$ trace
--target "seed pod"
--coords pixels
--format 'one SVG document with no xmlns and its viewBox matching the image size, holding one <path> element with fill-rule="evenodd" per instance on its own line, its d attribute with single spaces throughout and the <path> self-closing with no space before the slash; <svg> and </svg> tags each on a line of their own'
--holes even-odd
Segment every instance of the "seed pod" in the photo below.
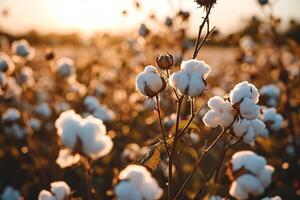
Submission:
<svg viewBox="0 0 300 200">
<path fill-rule="evenodd" d="M 55 55 L 52 49 L 47 49 L 46 51 L 46 55 L 45 56 L 46 60 L 49 60 L 47 61 L 54 59 Z"/>
<path fill-rule="evenodd" d="M 200 7 L 204 7 L 207 8 L 212 5 L 216 3 L 216 0 L 195 0 L 195 1 Z"/>
<path fill-rule="evenodd" d="M 165 55 L 161 55 L 156 58 L 156 63 L 158 67 L 162 70 L 166 70 L 170 69 L 173 65 L 174 64 L 173 57 L 171 54 L 163 54 Z"/>
</svg>

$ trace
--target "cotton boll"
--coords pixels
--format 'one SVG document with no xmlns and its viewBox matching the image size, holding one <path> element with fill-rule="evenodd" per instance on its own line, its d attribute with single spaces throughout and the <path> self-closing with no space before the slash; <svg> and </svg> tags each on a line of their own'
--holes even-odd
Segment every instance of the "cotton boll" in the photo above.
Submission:
<svg viewBox="0 0 300 200">
<path fill-rule="evenodd" d="M 59 118 L 55 121 L 55 126 L 57 130 L 58 134 L 61 138 L 62 143 L 66 146 L 72 149 L 73 149 L 77 141 L 78 136 L 77 135 L 81 128 L 81 123 L 80 125 L 81 117 L 77 114 L 76 114 L 74 110 L 68 110 L 70 111 L 66 111 L 60 114 Z"/>
<path fill-rule="evenodd" d="M 233 105 L 242 101 L 243 99 L 243 98 L 247 97 L 251 99 L 256 103 L 259 101 L 259 94 L 257 89 L 253 84 L 249 83 L 246 81 L 242 82 L 241 82 L 236 85 L 235 86 L 230 92 L 230 101 Z"/>
<path fill-rule="evenodd" d="M 86 98 L 85 96 L 84 102 L 83 100 L 85 106 L 86 106 L 89 111 L 93 111 L 97 109 L 99 107 L 100 103 L 96 97 L 94 96 L 87 96 Z"/>
<path fill-rule="evenodd" d="M 56 72 L 62 77 L 70 78 L 71 77 L 75 75 L 75 71 L 74 62 L 73 60 L 67 57 L 63 57 L 61 58 L 57 61 Z"/>
<path fill-rule="evenodd" d="M 239 42 L 239 44 L 242 50 L 243 49 L 245 51 L 247 51 L 253 49 L 255 45 L 255 43 L 251 37 L 252 36 L 247 35 L 243 37 L 242 37 Z"/>
<path fill-rule="evenodd" d="M 208 106 L 213 110 L 221 112 L 222 108 L 222 104 L 224 103 L 224 99 L 218 96 L 215 96 L 213 97 L 208 100 Z"/>
<path fill-rule="evenodd" d="M 263 193 L 264 191 L 264 189 L 259 181 L 256 177 L 249 174 L 245 174 L 237 178 L 237 184 L 239 184 L 241 188 L 242 187 L 245 192 L 252 195 L 257 196 Z"/>
<path fill-rule="evenodd" d="M 32 59 L 34 57 L 35 53 L 35 49 L 31 47 L 27 40 L 23 39 L 22 40 L 18 40 L 13 42 L 12 45 L 12 53 L 18 56 L 23 58 Z"/>
<path fill-rule="evenodd" d="M 204 61 L 200 61 L 193 59 L 194 60 L 183 61 L 181 64 L 181 71 L 173 73 L 170 77 L 169 81 L 171 86 L 178 90 L 182 95 L 184 94 L 189 96 L 192 97 L 197 97 L 201 95 L 204 90 L 206 85 L 205 80 L 208 75 L 210 72 L 210 67 Z"/>
<path fill-rule="evenodd" d="M 57 200 L 55 196 L 50 192 L 46 190 L 42 190 L 39 194 L 38 196 L 38 200 Z"/>
<path fill-rule="evenodd" d="M 122 190 L 126 187 L 134 187 L 129 191 L 138 191 L 141 195 L 141 199 L 150 200 L 155 200 L 161 198 L 163 191 L 159 186 L 156 180 L 155 180 L 144 166 L 136 165 L 130 165 L 125 168 L 125 169 L 121 171 L 118 178 L 125 181 L 121 181 L 129 184 L 130 182 L 131 186 L 123 185 L 123 187 L 121 191 L 126 194 L 128 195 L 130 194 Z M 120 193 L 120 189 L 121 188 L 117 188 L 119 191 L 115 191 Z"/>
<path fill-rule="evenodd" d="M 234 181 L 231 186 L 230 193 L 233 197 L 240 199 L 247 199 L 249 195 L 254 196 L 261 195 L 264 191 L 264 189 L 270 185 L 272 178 L 271 176 L 274 170 L 273 166 L 266 165 L 266 161 L 264 157 L 258 155 L 251 151 L 240 151 L 233 155 L 228 169 L 230 173 L 234 175 Z"/>
<path fill-rule="evenodd" d="M 274 167 L 267 165 L 266 165 L 263 170 L 261 170 L 258 174 L 258 178 L 262 185 L 262 186 L 266 188 L 267 187 L 271 184 L 272 180 L 272 175 L 274 171 Z"/>
<path fill-rule="evenodd" d="M 103 123 L 102 120 L 96 118 L 92 116 L 88 116 L 88 117 L 81 120 L 81 124 L 80 131 L 78 131 L 78 135 L 83 145 L 83 152 L 87 155 L 91 156 L 94 159 L 101 157 L 105 155 L 110 152 L 113 146 L 113 144 L 109 136 L 105 135 L 106 133 L 106 128 Z"/>
<path fill-rule="evenodd" d="M 151 175 L 147 170 L 146 168 L 140 165 L 130 165 L 125 168 L 125 169 L 121 171 L 118 178 L 121 180 L 128 179 L 135 185 L 137 186 L 141 185 L 144 181 L 144 179 L 150 177 Z"/>
<path fill-rule="evenodd" d="M 79 154 L 75 154 L 73 155 L 70 149 L 61 149 L 59 152 L 58 158 L 56 159 L 56 163 L 62 168 L 70 167 L 71 166 L 79 162 L 80 160 L 80 156 Z"/>
<path fill-rule="evenodd" d="M 264 123 L 269 124 L 269 126 L 268 128 L 274 131 L 278 131 L 279 130 L 281 126 L 283 121 L 283 117 L 279 114 L 278 115 L 275 108 L 263 108 L 262 111 L 262 115 L 260 117 Z"/>
<path fill-rule="evenodd" d="M 200 77 L 203 77 L 203 79 L 206 79 L 211 70 L 209 65 L 207 64 L 203 61 L 199 61 L 195 59 L 190 59 L 192 60 L 183 61 L 181 64 L 181 70 L 185 71 L 189 76 L 196 75 Z"/>
<path fill-rule="evenodd" d="M 9 75 L 10 73 L 11 75 L 14 70 L 15 68 L 15 65 L 11 60 L 9 56 L 3 53 L 0 53 L 0 72 L 3 72 Z"/>
<path fill-rule="evenodd" d="M 245 97 L 240 104 L 239 109 L 240 110 L 240 114 L 243 118 L 251 120 L 257 118 L 259 114 L 259 107 L 252 99 Z"/>
<path fill-rule="evenodd" d="M 270 98 L 268 99 L 267 103 L 270 106 L 276 106 L 277 104 L 277 99 L 279 98 L 280 94 L 280 90 L 278 86 L 274 84 L 268 84 L 270 85 L 266 85 L 262 87 L 259 91 L 259 92 L 262 96 L 266 96 Z"/>
<path fill-rule="evenodd" d="M 3 112 L 2 119 L 5 122 L 13 122 L 19 120 L 21 116 L 21 113 L 15 108 L 8 108 L 4 114 Z"/>
<path fill-rule="evenodd" d="M 139 92 L 143 95 L 145 96 L 152 97 L 154 96 L 163 90 L 164 90 L 165 86 L 165 84 L 164 80 L 158 73 L 155 67 L 153 66 L 148 66 L 146 67 L 145 67 L 144 71 L 139 74 L 136 79 L 136 87 Z"/>
<path fill-rule="evenodd" d="M 182 95 L 186 93 L 189 85 L 189 78 L 186 73 L 185 73 L 181 71 L 179 72 L 174 73 L 170 76 L 169 81 L 170 85 L 175 88 L 178 89 L 178 90 Z"/>
<path fill-rule="evenodd" d="M 21 85 L 28 86 L 26 87 L 31 87 L 33 86 L 35 82 L 33 76 L 33 71 L 30 67 L 24 66 L 26 67 L 22 67 L 18 76 L 18 81 L 20 84 Z"/>
<path fill-rule="evenodd" d="M 211 195 L 210 200 L 222 200 L 222 197 L 218 196 L 212 196 Z"/>
<path fill-rule="evenodd" d="M 281 200 L 283 199 L 279 196 L 275 196 L 273 197 L 266 197 L 260 200 Z"/>
<path fill-rule="evenodd" d="M 221 117 L 220 122 L 221 126 L 226 127 L 230 126 L 234 120 L 234 115 L 231 115 L 233 114 L 227 112 L 223 112 L 221 115 Z"/>
<path fill-rule="evenodd" d="M 42 125 L 42 123 L 39 119 L 35 118 L 31 118 L 28 122 L 29 126 L 35 131 L 41 130 L 40 129 Z"/>
<path fill-rule="evenodd" d="M 203 118 L 203 120 L 206 125 L 207 126 L 212 127 L 216 127 L 220 124 L 221 126 L 226 127 L 230 126 L 233 122 L 235 118 L 235 112 L 232 106 L 228 101 L 224 101 L 224 99 L 220 97 L 216 96 L 211 98 L 210 98 L 208 102 L 208 106 L 213 110 L 208 111 Z"/>
<path fill-rule="evenodd" d="M 141 194 L 130 181 L 128 181 L 124 180 L 124 181 L 119 182 L 116 186 L 114 190 L 116 195 L 117 200 L 142 200 L 143 198 Z"/>
<path fill-rule="evenodd" d="M 237 137 L 241 137 L 245 134 L 246 134 L 247 131 L 249 126 L 249 122 L 246 120 L 238 120 L 234 122 L 233 125 L 233 129 L 234 133 Z"/>
<path fill-rule="evenodd" d="M 210 127 L 215 128 L 219 125 L 220 121 L 219 113 L 213 110 L 209 110 L 202 119 L 206 126 Z"/>
<path fill-rule="evenodd" d="M 99 119 L 100 119 L 105 122 L 113 120 L 115 117 L 115 113 L 111 110 L 102 105 L 100 105 L 100 106 L 96 108 L 94 112 L 92 113 L 94 117 L 95 117 Z"/>
<path fill-rule="evenodd" d="M 43 102 L 43 103 L 38 104 L 35 109 L 35 112 L 39 115 L 43 117 L 47 118 L 51 116 L 52 112 L 51 108 L 50 108 L 48 103 L 47 102 Z"/>
<path fill-rule="evenodd" d="M 265 125 L 262 121 L 258 119 L 253 119 L 255 120 L 250 120 L 250 124 L 253 128 L 256 136 L 268 137 L 268 130 L 267 130 Z"/>
<path fill-rule="evenodd" d="M 266 164 L 266 160 L 262 156 L 258 156 L 258 155 L 251 151 L 238 151 L 240 152 L 236 152 L 232 157 L 231 162 L 233 166 L 233 171 L 236 171 L 242 168 L 243 167 L 248 170 L 255 174 L 259 173 L 262 170 Z"/>
<path fill-rule="evenodd" d="M 249 126 L 246 133 L 243 138 L 243 141 L 248 144 L 254 143 L 253 142 L 255 139 L 256 134 L 255 133 L 253 127 Z"/>
<path fill-rule="evenodd" d="M 6 74 L 1 72 L 0 73 L 0 96 L 1 94 L 1 88 L 2 90 L 5 86 L 6 88 L 6 86 L 8 82 L 8 78 Z"/>
<path fill-rule="evenodd" d="M 58 182 L 53 182 L 50 184 L 51 188 L 51 192 L 53 193 L 57 200 L 62 200 L 66 199 L 71 192 L 71 190 L 69 186 L 63 181 L 56 181 Z"/>
<path fill-rule="evenodd" d="M 163 191 L 159 186 L 155 179 L 151 177 L 149 178 L 147 178 L 140 189 L 141 191 L 141 193 L 145 200 L 151 200 L 158 199 L 162 196 L 163 192 Z"/>
<path fill-rule="evenodd" d="M 231 185 L 229 192 L 230 195 L 238 199 L 248 199 L 249 195 L 248 193 L 244 191 L 244 189 L 240 186 L 241 185 L 236 182 L 238 181 L 234 181 Z"/>
<path fill-rule="evenodd" d="M 197 97 L 201 95 L 205 88 L 205 84 L 204 84 L 203 80 L 197 77 L 191 77 L 189 84 L 188 91 L 189 96 L 192 97 Z"/>
<path fill-rule="evenodd" d="M 3 191 L 1 195 L 1 199 L 4 200 L 22 200 L 23 198 L 21 197 L 20 192 L 16 190 L 10 186 L 6 186 Z"/>
</svg>

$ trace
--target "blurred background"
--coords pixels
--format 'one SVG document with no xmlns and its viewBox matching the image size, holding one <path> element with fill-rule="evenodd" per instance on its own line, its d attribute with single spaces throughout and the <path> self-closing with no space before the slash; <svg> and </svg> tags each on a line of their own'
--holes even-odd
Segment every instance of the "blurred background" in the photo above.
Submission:
<svg viewBox="0 0 300 200">
<path fill-rule="evenodd" d="M 135 89 L 135 77 L 148 65 L 155 65 L 155 59 L 160 54 L 169 53 L 173 55 L 174 65 L 172 72 L 178 70 L 182 60 L 190 59 L 193 52 L 199 25 L 206 12 L 192 0 L 32 0 L 0 0 L 0 59 L 4 60 L 0 67 L 0 192 L 4 200 L 35 199 L 43 188 L 49 190 L 50 182 L 64 180 L 72 189 L 74 198 L 88 199 L 83 171 L 80 165 L 63 167 L 56 161 L 62 147 L 54 124 L 61 112 L 72 109 L 82 116 L 92 115 L 102 120 L 107 128 L 107 133 L 114 141 L 114 148 L 109 154 L 93 162 L 93 180 L 96 190 L 95 199 L 115 199 L 114 190 L 117 174 L 129 164 L 140 164 L 151 147 L 160 140 L 160 128 L 153 108 L 154 101 L 144 98 Z M 219 146 L 206 157 L 202 172 L 198 170 L 189 187 L 182 195 L 182 199 L 191 199 L 197 194 L 202 199 L 208 199 L 212 193 L 231 198 L 228 193 L 230 181 L 226 175 L 226 163 L 235 151 L 249 149 L 266 157 L 269 164 L 275 167 L 272 184 L 259 199 L 268 196 L 280 195 L 283 199 L 296 200 L 300 198 L 300 45 L 300 0 L 217 0 L 210 14 L 210 27 L 216 26 L 215 30 L 202 48 L 197 58 L 203 60 L 211 66 L 212 71 L 207 80 L 207 90 L 196 102 L 197 107 L 204 106 L 194 120 L 197 130 L 189 130 L 179 150 L 182 155 L 175 162 L 175 189 L 179 190 L 181 178 L 186 177 L 191 170 L 197 156 L 206 139 L 210 141 L 218 135 L 220 129 L 210 129 L 203 124 L 202 118 L 208 110 L 206 103 L 213 95 L 226 96 L 237 82 L 246 80 L 256 85 L 261 94 L 260 106 L 274 107 L 282 116 L 283 120 L 279 130 L 270 131 L 268 139 L 259 138 L 254 146 L 244 144 L 238 145 L 226 153 L 219 184 L 205 187 L 205 194 L 198 193 L 205 179 L 203 172 L 209 174 L 220 153 Z M 174 96 L 168 88 L 161 96 L 162 112 L 164 126 L 171 135 L 174 131 Z M 166 153 L 161 152 L 154 167 L 150 170 L 162 189 L 166 189 L 167 171 Z M 188 118 L 189 106 L 185 104 L 181 116 L 183 120 Z M 90 101 L 97 105 L 95 109 L 90 109 Z M 271 88 L 271 94 L 262 92 Z M 166 199 L 166 191 L 161 199 Z M 3 195 L 11 196 L 5 199 Z"/>
</svg>

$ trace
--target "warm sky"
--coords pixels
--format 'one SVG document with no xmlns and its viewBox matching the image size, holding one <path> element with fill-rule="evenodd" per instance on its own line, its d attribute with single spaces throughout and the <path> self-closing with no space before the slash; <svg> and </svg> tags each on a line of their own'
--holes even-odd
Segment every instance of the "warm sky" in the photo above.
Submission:
<svg viewBox="0 0 300 200">
<path fill-rule="evenodd" d="M 34 29 L 43 32 L 66 32 L 79 31 L 85 34 L 89 34 L 95 31 L 113 31 L 117 33 L 121 31 L 128 30 L 136 28 L 139 23 L 143 22 L 150 12 L 154 12 L 162 18 L 170 14 L 171 8 L 168 2 L 172 1 L 175 8 L 180 5 L 182 8 L 192 10 L 192 31 L 197 29 L 197 19 L 199 19 L 202 9 L 196 9 L 196 4 L 191 0 L 140 0 L 143 10 L 139 12 L 135 11 L 134 7 L 133 0 L 0 0 L 0 10 L 9 9 L 9 16 L 4 19 L 0 19 L 0 27 L 12 32 L 22 32 Z M 211 24 L 216 25 L 218 29 L 225 33 L 229 33 L 239 28 L 242 21 L 255 14 L 261 13 L 261 10 L 255 0 L 217 0 L 218 4 L 214 7 L 211 19 Z M 282 17 L 284 22 L 287 22 L 289 18 L 294 18 L 300 21 L 300 16 L 299 12 L 300 6 L 300 0 L 272 0 L 276 2 L 274 9 L 276 15 Z M 120 13 L 124 9 L 128 10 L 129 14 L 127 18 L 122 17 Z"/>
</svg>

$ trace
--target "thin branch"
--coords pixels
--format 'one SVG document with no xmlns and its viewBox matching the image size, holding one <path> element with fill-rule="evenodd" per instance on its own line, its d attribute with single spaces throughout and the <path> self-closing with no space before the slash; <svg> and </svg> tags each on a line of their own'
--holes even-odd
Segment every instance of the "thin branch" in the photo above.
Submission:
<svg viewBox="0 0 300 200">
<path fill-rule="evenodd" d="M 169 172 L 168 181 L 168 193 L 169 199 L 172 199 L 172 187 L 173 189 L 172 180 L 173 182 L 172 172 L 173 162 L 176 150 L 176 146 L 178 138 L 179 131 L 179 127 L 180 117 L 181 107 L 184 96 L 181 96 L 178 101 L 177 104 L 177 110 L 176 125 L 174 137 L 174 141 L 171 148 L 171 153 L 169 159 L 169 163 L 168 168 Z"/>
<path fill-rule="evenodd" d="M 236 117 L 235 117 L 232 123 L 227 127 L 222 129 L 222 131 L 218 136 L 212 143 L 208 148 L 206 148 L 204 147 L 202 154 L 201 153 L 200 157 L 196 163 L 196 164 L 188 177 L 173 200 L 176 200 L 181 194 L 185 188 L 198 167 L 199 166 L 203 156 L 209 152 L 212 148 L 222 137 L 232 125 L 234 122 Z M 205 145 L 206 147 L 206 144 Z"/>
<path fill-rule="evenodd" d="M 163 142 L 169 159 L 170 155 L 166 140 L 166 135 L 163 125 L 162 121 L 161 112 L 159 100 L 159 98 L 158 94 L 155 96 L 156 100 L 156 111 L 157 111 L 160 124 L 160 126 L 163 138 Z"/>
<path fill-rule="evenodd" d="M 201 34 L 205 24 L 209 17 L 210 12 L 212 7 L 212 6 L 211 4 L 207 10 L 206 15 L 204 19 L 199 27 L 198 35 L 197 38 L 194 51 L 193 54 L 193 59 L 195 59 L 196 58 L 198 53 L 200 49 L 198 51 L 198 46 L 199 48 Z"/>
</svg>

